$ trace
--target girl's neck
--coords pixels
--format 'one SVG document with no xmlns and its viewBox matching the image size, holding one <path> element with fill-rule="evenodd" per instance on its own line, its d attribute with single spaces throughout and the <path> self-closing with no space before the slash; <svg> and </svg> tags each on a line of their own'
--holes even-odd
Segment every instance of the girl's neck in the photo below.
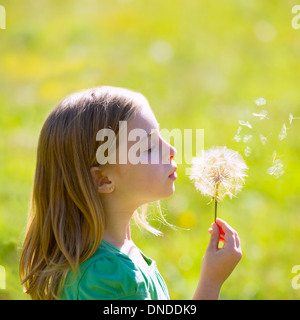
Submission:
<svg viewBox="0 0 300 320">
<path fill-rule="evenodd" d="M 139 205 L 136 203 L 128 203 L 128 198 L 127 200 L 120 196 L 115 190 L 110 196 L 110 198 L 102 198 L 102 203 L 105 214 L 105 226 L 103 235 L 103 239 L 108 242 L 120 249 L 131 241 L 130 224 L 130 220 L 134 212 Z"/>
<path fill-rule="evenodd" d="M 118 230 L 113 230 L 105 229 L 104 232 L 102 239 L 110 243 L 120 249 L 125 246 L 128 242 L 129 240 L 131 243 L 130 225 L 128 224 L 126 229 L 125 232 L 113 232 Z"/>
</svg>

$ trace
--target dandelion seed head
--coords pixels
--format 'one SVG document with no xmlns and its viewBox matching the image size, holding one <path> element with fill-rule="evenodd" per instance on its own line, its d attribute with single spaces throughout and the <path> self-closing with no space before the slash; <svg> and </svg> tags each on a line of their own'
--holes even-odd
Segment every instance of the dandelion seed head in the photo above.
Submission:
<svg viewBox="0 0 300 320">
<path fill-rule="evenodd" d="M 194 183 L 197 190 L 203 194 L 213 198 L 217 196 L 218 200 L 222 200 L 227 195 L 231 198 L 241 191 L 244 183 L 244 178 L 247 176 L 246 171 L 248 168 L 242 156 L 236 151 L 229 149 L 225 146 L 221 147 L 214 147 L 207 150 L 203 150 L 202 154 L 196 157 L 192 158 L 192 165 L 189 172 L 190 178 Z M 216 186 L 218 186 L 218 193 L 216 196 Z"/>
</svg>

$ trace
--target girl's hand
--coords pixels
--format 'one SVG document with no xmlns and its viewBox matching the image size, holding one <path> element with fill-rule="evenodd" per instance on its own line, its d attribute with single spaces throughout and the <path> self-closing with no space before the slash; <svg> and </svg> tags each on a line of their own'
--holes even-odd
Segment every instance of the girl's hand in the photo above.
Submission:
<svg viewBox="0 0 300 320">
<path fill-rule="evenodd" d="M 224 231 L 222 229 L 219 225 L 217 225 L 219 229 L 220 234 L 219 239 L 219 241 L 224 243 L 225 241 L 224 235 L 225 235 Z M 211 228 L 208 229 L 208 230 L 210 234 L 212 233 L 213 229 Z M 220 218 L 219 220 L 221 220 Z"/>
<path fill-rule="evenodd" d="M 212 224 L 212 228 L 208 230 L 211 234 L 210 241 L 202 261 L 199 283 L 193 298 L 196 299 L 218 299 L 221 286 L 232 272 L 240 260 L 242 256 L 240 245 L 240 241 L 237 232 L 233 229 L 224 221 L 218 218 L 215 223 Z M 224 242 L 223 248 L 218 248 L 219 241 Z"/>
</svg>

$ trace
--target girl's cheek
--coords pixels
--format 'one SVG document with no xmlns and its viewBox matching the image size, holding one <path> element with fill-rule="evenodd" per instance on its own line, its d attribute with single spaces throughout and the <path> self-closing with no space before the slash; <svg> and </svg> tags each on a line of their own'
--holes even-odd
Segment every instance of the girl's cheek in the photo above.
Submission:
<svg viewBox="0 0 300 320">
<path fill-rule="evenodd" d="M 160 148 L 154 147 L 152 148 L 150 153 L 148 153 L 148 163 L 152 165 L 159 165 L 161 163 L 161 159 L 159 149 Z"/>
</svg>

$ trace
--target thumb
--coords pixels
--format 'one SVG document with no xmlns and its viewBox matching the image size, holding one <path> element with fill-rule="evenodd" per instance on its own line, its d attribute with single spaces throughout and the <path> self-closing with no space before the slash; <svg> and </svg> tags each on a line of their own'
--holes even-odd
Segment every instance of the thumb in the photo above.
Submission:
<svg viewBox="0 0 300 320">
<path fill-rule="evenodd" d="M 208 248 L 213 249 L 218 249 L 219 238 L 220 234 L 219 234 L 220 232 L 218 227 L 215 222 L 212 225 L 212 229 L 210 241 L 208 247 Z"/>
</svg>

